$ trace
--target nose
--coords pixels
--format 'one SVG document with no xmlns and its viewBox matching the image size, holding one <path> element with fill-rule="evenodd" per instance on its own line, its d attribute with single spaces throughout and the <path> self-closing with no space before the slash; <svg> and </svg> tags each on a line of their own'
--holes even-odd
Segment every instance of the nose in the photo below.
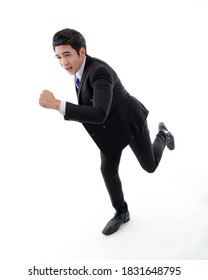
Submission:
<svg viewBox="0 0 208 280">
<path fill-rule="evenodd" d="M 68 65 L 68 61 L 66 57 L 65 59 L 64 56 L 61 60 L 61 63 L 63 67 Z"/>
</svg>

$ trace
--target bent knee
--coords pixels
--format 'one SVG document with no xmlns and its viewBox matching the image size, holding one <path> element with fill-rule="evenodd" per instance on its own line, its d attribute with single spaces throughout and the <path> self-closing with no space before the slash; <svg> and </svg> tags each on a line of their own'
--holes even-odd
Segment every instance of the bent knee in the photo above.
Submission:
<svg viewBox="0 0 208 280">
<path fill-rule="evenodd" d="M 143 169 L 147 172 L 151 174 L 152 173 L 154 173 L 157 167 L 156 165 L 156 167 L 154 166 L 150 167 L 150 166 L 146 167 L 147 168 L 143 167 Z"/>
<path fill-rule="evenodd" d="M 145 170 L 150 174 L 154 173 L 156 169 L 152 170 Z"/>
</svg>

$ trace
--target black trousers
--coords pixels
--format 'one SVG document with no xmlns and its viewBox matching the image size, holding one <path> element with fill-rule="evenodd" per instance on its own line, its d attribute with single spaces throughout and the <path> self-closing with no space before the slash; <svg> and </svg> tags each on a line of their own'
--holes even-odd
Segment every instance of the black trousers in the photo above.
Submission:
<svg viewBox="0 0 208 280">
<path fill-rule="evenodd" d="M 162 156 L 164 149 L 166 145 L 166 136 L 164 132 L 159 132 L 156 137 L 152 145 L 149 133 L 147 122 L 143 126 L 141 130 L 137 132 L 133 140 L 130 144 L 131 148 L 138 160 L 142 168 L 148 172 L 153 173 L 157 168 Z M 124 199 L 124 196 L 122 188 L 122 184 L 119 175 L 119 167 L 122 151 L 118 153 L 118 154 L 111 158 L 107 158 L 101 151 L 101 172 L 103 176 L 105 184 L 109 193 L 112 204 L 116 211 L 121 213 L 126 212 L 128 208 L 127 204 Z"/>
</svg>

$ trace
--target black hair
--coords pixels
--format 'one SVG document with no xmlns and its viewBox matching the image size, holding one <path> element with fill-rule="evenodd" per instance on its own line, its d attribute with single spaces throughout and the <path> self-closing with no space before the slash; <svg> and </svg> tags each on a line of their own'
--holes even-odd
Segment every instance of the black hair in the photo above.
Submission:
<svg viewBox="0 0 208 280">
<path fill-rule="evenodd" d="M 66 28 L 62 30 L 61 30 L 54 34 L 53 39 L 53 50 L 54 48 L 54 51 L 56 46 L 65 45 L 69 45 L 74 49 L 75 49 L 78 55 L 79 55 L 79 51 L 82 47 L 86 49 L 86 42 L 84 36 L 79 32 L 73 29 Z"/>
</svg>

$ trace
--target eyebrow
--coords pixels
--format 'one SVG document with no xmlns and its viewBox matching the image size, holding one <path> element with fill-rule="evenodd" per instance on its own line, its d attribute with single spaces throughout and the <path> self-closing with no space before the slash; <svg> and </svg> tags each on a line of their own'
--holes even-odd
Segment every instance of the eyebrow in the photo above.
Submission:
<svg viewBox="0 0 208 280">
<path fill-rule="evenodd" d="M 62 53 L 62 55 L 67 54 L 71 54 L 71 52 L 70 51 L 66 51 Z M 57 57 L 61 55 L 59 54 L 54 55 Z"/>
</svg>

